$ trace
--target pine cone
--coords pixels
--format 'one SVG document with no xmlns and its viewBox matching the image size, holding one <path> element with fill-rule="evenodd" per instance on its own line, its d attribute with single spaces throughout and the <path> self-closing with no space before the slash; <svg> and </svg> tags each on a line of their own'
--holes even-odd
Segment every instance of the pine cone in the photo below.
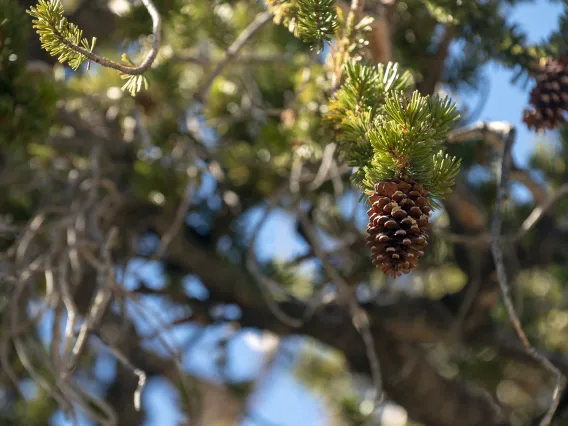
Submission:
<svg viewBox="0 0 568 426">
<path fill-rule="evenodd" d="M 429 219 L 432 208 L 427 197 L 428 191 L 420 184 L 408 177 L 404 177 L 391 181 L 383 181 L 375 185 L 375 193 L 370 198 L 371 208 L 366 212 L 369 217 L 367 244 L 372 253 L 373 264 L 385 273 L 395 277 L 408 273 L 415 268 L 418 262 L 418 258 L 424 254 L 423 250 L 427 245 L 427 229 L 429 225 Z"/>
<path fill-rule="evenodd" d="M 549 59 L 538 69 L 536 79 L 537 83 L 530 95 L 529 103 L 534 109 L 524 111 L 523 120 L 529 128 L 533 128 L 538 131 L 555 128 L 562 124 L 566 123 L 565 111 L 568 111 L 568 57 L 562 57 Z"/>
</svg>

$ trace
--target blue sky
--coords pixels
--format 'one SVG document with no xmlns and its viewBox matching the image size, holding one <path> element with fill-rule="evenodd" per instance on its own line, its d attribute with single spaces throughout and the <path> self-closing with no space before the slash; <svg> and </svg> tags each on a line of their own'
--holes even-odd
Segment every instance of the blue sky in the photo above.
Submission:
<svg viewBox="0 0 568 426">
<path fill-rule="evenodd" d="M 326 426 L 325 408 L 319 400 L 296 380 L 291 373 L 289 365 L 284 364 L 275 368 L 268 380 L 263 383 L 259 391 L 251 400 L 251 410 L 280 426 Z M 522 112 L 528 100 L 528 88 L 513 86 L 510 82 L 512 73 L 496 65 L 490 65 L 486 71 L 490 84 L 490 93 L 479 119 L 509 121 L 517 126 L 518 137 L 514 150 L 515 157 L 520 165 L 525 164 L 536 138 L 533 134 L 528 132 L 522 122 Z M 273 256 L 287 258 L 303 252 L 303 244 L 296 239 L 293 219 L 285 213 L 278 212 L 269 219 L 259 237 L 259 253 L 264 259 Z M 519 23 L 528 33 L 531 41 L 539 41 L 555 29 L 562 5 L 539 1 L 534 4 L 521 5 L 516 8 L 510 19 Z M 150 417 L 144 426 L 178 426 L 180 417 L 175 408 L 175 393 L 165 381 L 154 380 L 149 383 L 143 397 L 143 402 L 149 409 Z M 243 334 L 233 342 L 230 351 L 233 362 L 232 375 L 236 378 L 255 377 L 262 355 L 254 344 L 254 331 L 252 335 Z M 184 364 L 188 370 L 197 375 L 208 378 L 216 378 L 213 355 L 214 342 L 223 334 L 223 329 L 216 329 L 193 350 L 193 356 Z M 110 359 L 100 363 L 98 369 L 102 375 L 113 370 L 113 363 Z M 297 339 L 291 339 L 284 344 L 293 352 L 298 351 L 302 343 Z M 160 281 L 156 268 L 151 267 L 145 271 L 154 276 L 156 283 Z M 249 223 L 252 227 L 259 218 L 259 214 L 253 213 Z M 255 422 L 248 420 L 242 426 L 258 426 Z M 194 333 L 195 329 L 187 328 L 182 334 Z M 161 312 L 167 312 L 167 307 L 156 305 Z M 187 283 L 198 289 L 199 283 Z M 58 415 L 57 424 L 65 424 Z M 274 234 L 276 229 L 278 233 L 277 243 Z"/>
</svg>

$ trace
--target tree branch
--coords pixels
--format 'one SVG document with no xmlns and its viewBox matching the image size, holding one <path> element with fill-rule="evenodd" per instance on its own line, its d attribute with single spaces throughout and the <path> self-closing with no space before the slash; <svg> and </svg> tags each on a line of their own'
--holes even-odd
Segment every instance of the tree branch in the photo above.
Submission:
<svg viewBox="0 0 568 426">
<path fill-rule="evenodd" d="M 511 167 L 512 157 L 511 151 L 516 132 L 512 127 L 505 140 L 503 150 L 503 157 L 501 169 L 501 176 L 497 193 L 496 206 L 493 217 L 492 226 L 492 231 L 493 241 L 491 246 L 492 252 L 495 262 L 498 280 L 504 303 L 514 328 L 526 351 L 529 355 L 541 364 L 543 368 L 551 373 L 556 379 L 556 385 L 552 396 L 552 400 L 548 410 L 540 423 L 540 426 L 548 426 L 552 420 L 557 407 L 559 403 L 561 394 L 566 382 L 566 379 L 559 369 L 555 366 L 530 343 L 522 327 L 511 297 L 504 264 L 501 243 L 502 212 L 504 203 L 507 196 L 509 173 Z"/>
<path fill-rule="evenodd" d="M 100 56 L 80 46 L 70 42 L 63 38 L 60 41 L 74 51 L 83 55 L 94 62 L 108 68 L 114 69 L 128 75 L 136 76 L 142 74 L 150 68 L 158 53 L 161 42 L 161 17 L 152 0 L 141 0 L 143 5 L 145 6 L 152 19 L 153 25 L 152 31 L 153 37 L 152 47 L 143 61 L 139 66 L 133 67 L 120 64 Z M 57 31 L 56 27 L 54 30 Z"/>
<path fill-rule="evenodd" d="M 441 341 L 448 335 L 447 326 L 452 319 L 441 303 L 426 299 L 403 299 L 393 303 L 381 305 L 374 303 L 362 305 L 369 316 L 370 330 L 382 369 L 385 390 L 407 409 L 412 417 L 433 426 L 478 426 L 482 421 L 484 425 L 493 426 L 501 424 L 499 411 L 488 397 L 470 389 L 464 384 L 443 378 L 424 358 L 424 354 L 412 345 L 403 342 L 405 338 L 415 341 Z M 241 269 L 226 262 L 212 251 L 207 250 L 192 242 L 191 237 L 178 235 L 169 246 L 169 259 L 181 267 L 188 273 L 196 274 L 208 289 L 212 299 L 241 306 L 242 316 L 239 321 L 241 325 L 266 329 L 282 335 L 301 334 L 310 336 L 343 352 L 353 368 L 366 373 L 371 372 L 365 345 L 353 323 L 352 314 L 348 308 L 335 302 L 324 303 L 316 309 L 310 319 L 300 328 L 289 327 L 276 318 L 253 283 L 253 279 Z M 279 301 L 280 310 L 293 317 L 301 317 L 306 309 L 305 301 Z M 156 216 L 149 218 L 158 232 L 167 230 L 172 218 Z"/>
<path fill-rule="evenodd" d="M 224 59 L 219 62 L 215 68 L 210 74 L 208 78 L 197 91 L 197 98 L 205 103 L 209 92 L 209 88 L 215 79 L 238 54 L 250 38 L 260 30 L 265 24 L 271 20 L 272 16 L 271 12 L 264 12 L 257 15 L 253 21 L 245 28 L 229 48 Z"/>
</svg>

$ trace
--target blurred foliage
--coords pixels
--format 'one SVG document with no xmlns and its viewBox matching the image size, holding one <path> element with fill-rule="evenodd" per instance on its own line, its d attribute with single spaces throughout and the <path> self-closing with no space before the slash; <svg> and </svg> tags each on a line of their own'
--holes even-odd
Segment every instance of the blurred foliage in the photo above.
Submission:
<svg viewBox="0 0 568 426">
<path fill-rule="evenodd" d="M 14 0 L 0 0 L 0 7 L 0 145 L 3 149 L 9 145 L 12 149 L 22 150 L 29 141 L 36 141 L 47 132 L 52 122 L 57 97 L 56 88 L 50 78 L 42 72 L 28 69 L 26 65 L 26 51 L 29 34 L 26 16 L 24 12 Z"/>
<path fill-rule="evenodd" d="M 325 118 L 348 110 L 328 99 L 334 88 L 332 63 L 290 32 L 299 28 L 298 15 L 285 13 L 298 2 L 270 2 L 277 25 L 265 25 L 212 83 L 205 106 L 197 102 L 196 93 L 228 48 L 263 8 L 261 1 L 212 1 L 155 0 L 163 19 L 163 43 L 155 65 L 145 74 L 151 84 L 134 98 L 120 92 L 121 80 L 114 71 L 92 64 L 90 71 L 80 68 L 75 74 L 59 65 L 42 72 L 30 60 L 31 20 L 15 0 L 0 0 L 0 214 L 10 216 L 16 225 L 25 224 L 45 198 L 56 200 L 70 176 L 88 171 L 91 143 L 99 137 L 112 139 L 114 148 L 130 152 L 124 158 L 110 151 L 118 189 L 165 208 L 175 208 L 184 197 L 187 181 L 195 182 L 191 211 L 181 230 L 204 249 L 242 267 L 251 235 L 250 218 L 278 188 L 289 184 L 289 177 L 298 165 L 317 174 L 326 147 L 337 136 Z M 396 2 L 393 50 L 401 68 L 410 72 L 394 79 L 389 87 L 402 90 L 418 86 L 430 76 L 447 40 L 449 45 L 437 83 L 452 93 L 476 93 L 481 89 L 486 65 L 492 61 L 523 74 L 530 73 L 532 61 L 545 54 L 566 52 L 566 15 L 548 40 L 533 46 L 521 29 L 509 21 L 510 12 L 520 1 L 461 2 L 449 0 L 406 0 Z M 431 243 L 420 268 L 411 276 L 393 283 L 371 267 L 365 248 L 357 242 L 352 217 L 362 229 L 365 209 L 354 210 L 338 192 L 338 183 L 331 180 L 312 190 L 303 185 L 296 196 L 314 209 L 314 219 L 326 244 L 341 248 L 331 253 L 328 260 L 352 283 L 371 295 L 401 292 L 438 301 L 463 289 L 469 278 L 458 261 L 461 252 L 437 233 L 452 231 L 453 221 L 445 209 L 434 222 Z M 568 272 L 565 248 L 552 252 L 546 265 L 518 265 L 520 272 L 514 276 L 514 298 L 529 336 L 548 349 L 568 353 Z M 444 375 L 480 385 L 508 405 L 522 419 L 537 411 L 536 395 L 547 378 L 527 373 L 538 389 L 529 397 L 515 366 L 490 349 L 463 349 L 447 344 L 425 349 Z M 347 374 L 346 362 L 338 353 L 308 344 L 295 364 L 297 377 L 322 396 L 346 425 L 362 425 L 366 383 L 359 383 Z M 446 146 L 449 154 L 462 160 L 459 179 L 490 217 L 494 204 L 499 152 L 480 140 Z M 97 34 L 97 49 L 107 57 L 119 57 L 124 50 L 134 61 L 149 47 L 150 17 L 142 5 L 128 2 L 113 34 Z M 536 181 L 553 190 L 568 181 L 568 129 L 563 128 L 555 141 L 545 136 L 535 142 L 527 167 Z M 309 298 L 328 287 L 320 262 L 290 264 L 290 258 L 262 259 L 262 271 L 299 298 Z M 44 425 L 58 408 L 39 390 L 32 402 L 24 402 L 2 376 L 10 408 L 2 407 L 0 425 Z M 377 111 L 384 109 L 385 74 L 363 61 L 344 74 L 346 78 L 376 79 L 355 99 L 365 112 L 354 117 L 365 126 Z M 552 225 L 567 227 L 568 201 L 561 200 L 545 223 L 522 238 L 521 250 L 544 253 L 546 248 L 538 245 Z M 504 232 L 515 232 L 536 205 L 531 197 L 519 201 L 514 195 L 507 203 Z M 179 292 L 183 287 L 184 271 L 169 258 L 164 264 L 164 291 Z M 374 153 L 368 146 L 341 146 L 339 156 L 353 166 L 372 161 Z M 337 14 L 338 25 L 307 29 L 320 39 L 343 32 L 343 14 Z M 501 306 L 489 312 L 498 327 L 509 329 L 509 322 Z M 345 194 L 357 200 L 358 192 L 346 177 L 340 181 Z M 282 247 L 281 230 L 272 229 L 271 250 Z M 335 93 L 334 100 L 352 101 L 345 85 Z M 285 200 L 280 208 L 290 216 L 297 200 Z M 13 359 L 14 369 L 22 379 L 27 379 L 21 365 Z M 1 251 L 13 237 L 0 234 Z M 354 243 L 340 246 L 348 233 L 355 235 Z M 57 115 L 59 111 L 74 118 L 64 124 Z M 365 172 L 359 168 L 352 179 L 361 182 Z M 136 253 L 143 257 L 152 252 L 153 242 L 147 251 Z M 87 359 L 83 370 L 90 370 L 92 359 Z M 238 393 L 249 393 L 248 383 Z M 301 238 L 300 228 L 292 239 Z M 74 152 L 66 147 L 79 146 Z M 259 290 L 246 288 L 243 293 Z"/>
</svg>

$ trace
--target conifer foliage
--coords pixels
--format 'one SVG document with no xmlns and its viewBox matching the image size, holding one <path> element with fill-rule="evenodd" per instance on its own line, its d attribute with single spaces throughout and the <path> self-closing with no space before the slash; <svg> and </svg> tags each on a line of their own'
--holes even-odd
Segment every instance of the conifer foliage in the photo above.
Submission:
<svg viewBox="0 0 568 426">
<path fill-rule="evenodd" d="M 412 85 L 411 73 L 400 72 L 398 64 L 372 66 L 363 64 L 358 56 L 353 56 L 344 62 L 345 77 L 330 103 L 329 119 L 334 122 L 343 158 L 355 169 L 353 180 L 369 198 L 372 207 L 369 211 L 368 244 L 372 251 L 373 263 L 386 273 L 395 276 L 410 272 L 416 265 L 426 246 L 428 219 L 432 208 L 438 206 L 437 201 L 450 191 L 459 170 L 459 160 L 445 155 L 441 146 L 459 116 L 455 105 L 447 98 L 423 96 L 415 90 L 409 98 L 406 93 Z M 296 35 L 307 41 L 323 43 L 338 27 L 332 1 L 298 0 L 294 3 L 270 1 L 269 4 L 278 21 L 282 19 Z"/>
<path fill-rule="evenodd" d="M 453 125 L 459 117 L 456 107 L 448 98 L 428 97 L 414 91 L 410 97 L 405 94 L 411 84 L 410 74 L 400 72 L 396 64 L 380 65 L 376 67 L 353 62 L 346 65 L 346 80 L 336 94 L 330 106 L 330 118 L 335 122 L 342 153 L 349 165 L 356 168 L 353 179 L 369 197 L 370 202 L 367 246 L 372 250 L 373 263 L 385 273 L 395 276 L 410 272 L 416 265 L 426 246 L 430 212 L 438 205 L 437 201 L 450 191 L 459 170 L 459 160 L 444 153 L 442 145 Z"/>
<path fill-rule="evenodd" d="M 77 70 L 87 59 L 87 57 L 73 49 L 72 45 L 80 46 L 92 52 L 96 43 L 96 38 L 93 38 L 89 44 L 88 40 L 82 37 L 82 31 L 74 24 L 69 22 L 64 16 L 64 9 L 60 0 L 39 0 L 37 7 L 31 7 L 28 12 L 33 18 L 33 25 L 39 36 L 43 48 L 52 55 L 58 57 L 59 62 L 64 63 L 68 63 L 73 70 Z"/>
<path fill-rule="evenodd" d="M 75 71 L 86 61 L 91 59 L 105 66 L 116 69 L 121 71 L 121 78 L 126 81 L 121 89 L 127 91 L 133 96 L 143 88 L 147 89 L 148 83 L 142 71 L 148 68 L 156 57 L 157 49 L 153 50 L 153 55 L 145 60 L 146 64 L 137 69 L 125 53 L 121 58 L 127 65 L 118 64 L 92 54 L 96 43 L 96 38 L 92 38 L 90 42 L 82 36 L 83 32 L 78 26 L 68 21 L 64 14 L 64 8 L 61 0 L 39 0 L 36 6 L 28 8 L 27 13 L 33 17 L 33 26 L 39 36 L 42 47 L 53 56 L 57 57 L 60 63 L 67 64 Z M 154 34 L 154 40 L 159 41 L 159 34 Z M 154 29 L 159 33 L 159 25 L 154 25 Z M 153 12 L 157 14 L 152 4 Z"/>
<path fill-rule="evenodd" d="M 333 0 L 289 0 L 285 1 L 277 0 L 267 0 L 266 4 L 273 14 L 275 23 L 283 22 L 295 36 L 316 47 L 321 48 L 324 42 L 331 40 L 338 28 L 338 23 L 336 7 Z"/>
<path fill-rule="evenodd" d="M 282 350 L 294 357 L 285 370 L 318 395 L 325 418 L 344 425 L 386 424 L 394 402 L 411 424 L 475 426 L 551 425 L 552 403 L 543 421 L 528 421 L 561 386 L 559 375 L 545 363 L 535 363 L 534 354 L 554 353 L 553 363 L 568 377 L 568 308 L 567 291 L 568 126 L 562 123 L 558 140 L 538 142 L 530 158 L 509 155 L 517 144 L 515 127 L 498 112 L 485 117 L 492 122 L 475 122 L 491 89 L 487 64 L 497 62 L 516 77 L 528 76 L 543 55 L 550 57 L 538 71 L 526 122 L 535 128 L 550 128 L 567 119 L 568 0 L 559 30 L 549 39 L 534 44 L 513 17 L 516 7 L 541 7 L 537 0 L 335 0 L 0 0 L 0 291 L 1 425 L 40 425 L 67 416 L 67 423 L 136 426 L 165 413 L 152 403 L 152 390 L 142 388 L 146 379 L 158 379 L 172 389 L 171 407 L 181 424 L 260 423 L 274 415 L 251 403 L 268 374 L 281 370 Z M 243 343 L 259 350 L 260 375 L 239 374 L 241 351 L 232 348 Z M 186 367 L 205 354 L 211 359 L 205 375 Z M 451 99 L 431 95 L 439 88 L 463 98 L 459 114 Z M 496 296 L 500 288 L 518 335 L 514 334 Z M 522 324 L 547 352 L 525 346 Z M 523 308 L 516 316 L 507 289 L 514 286 Z M 433 213 L 450 190 L 456 191 L 435 221 Z M 116 375 L 98 370 L 113 357 Z M 557 412 L 568 406 L 565 391 Z M 559 386 L 551 391 L 551 370 Z M 516 191 L 523 186 L 532 197 Z M 459 185 L 452 186 L 460 169 Z"/>
<path fill-rule="evenodd" d="M 373 66 L 362 64 L 356 50 L 362 43 L 350 43 L 356 46 L 332 65 L 337 76 L 344 76 L 330 103 L 328 116 L 334 124 L 343 157 L 354 170 L 353 180 L 370 199 L 368 233 L 374 262 L 386 273 L 397 276 L 414 268 L 426 245 L 426 231 L 430 212 L 440 198 L 449 192 L 459 168 L 459 161 L 444 154 L 441 144 L 459 116 L 455 106 L 450 100 L 423 96 L 417 91 L 408 96 L 412 81 L 410 73 L 400 72 L 397 64 Z M 268 0 L 267 5 L 275 17 L 276 23 L 282 21 L 296 36 L 320 50 L 324 42 L 330 42 L 336 33 L 344 33 L 348 44 L 353 30 L 353 16 L 345 21 L 339 18 L 334 0 L 294 0 L 286 1 Z M 61 61 L 76 69 L 85 61 L 95 45 L 95 38 L 90 43 L 82 37 L 82 31 L 64 18 L 61 0 L 39 0 L 37 7 L 33 7 L 27 12 L 34 18 L 33 22 L 44 48 Z M 143 75 L 124 75 L 128 82 L 122 87 L 134 95 L 148 84 Z M 343 68 L 345 72 L 336 73 Z"/>
</svg>

